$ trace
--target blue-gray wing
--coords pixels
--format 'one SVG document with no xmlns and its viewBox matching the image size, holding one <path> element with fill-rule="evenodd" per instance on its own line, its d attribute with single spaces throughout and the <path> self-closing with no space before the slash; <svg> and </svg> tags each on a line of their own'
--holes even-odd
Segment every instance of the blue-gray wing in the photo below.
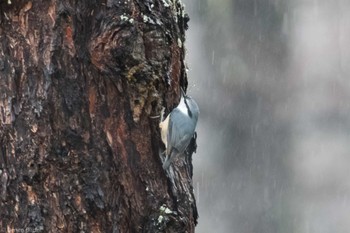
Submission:
<svg viewBox="0 0 350 233">
<path fill-rule="evenodd" d="M 195 129 L 195 123 L 186 115 L 179 110 L 178 109 L 174 109 L 171 114 L 169 121 L 169 126 L 167 138 L 168 142 L 168 148 L 169 150 L 174 149 L 176 149 L 178 153 L 183 153 L 187 147 L 194 133 Z"/>
</svg>

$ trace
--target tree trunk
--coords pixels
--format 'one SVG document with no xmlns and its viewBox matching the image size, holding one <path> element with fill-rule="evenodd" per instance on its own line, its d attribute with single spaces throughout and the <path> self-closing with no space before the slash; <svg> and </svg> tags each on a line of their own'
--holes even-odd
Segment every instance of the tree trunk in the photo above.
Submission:
<svg viewBox="0 0 350 233">
<path fill-rule="evenodd" d="M 161 152 L 164 148 L 159 133 L 159 116 L 163 106 L 168 114 L 179 100 L 179 86 L 186 88 L 187 84 L 184 61 L 184 33 L 188 19 L 179 0 L 109 0 L 105 1 L 65 0 L 38 1 L 12 0 L 11 4 L 5 0 L 0 2 L 1 19 L 0 30 L 0 232 L 194 232 L 197 214 L 192 185 L 191 160 L 178 160 L 168 174 L 162 169 Z"/>
</svg>

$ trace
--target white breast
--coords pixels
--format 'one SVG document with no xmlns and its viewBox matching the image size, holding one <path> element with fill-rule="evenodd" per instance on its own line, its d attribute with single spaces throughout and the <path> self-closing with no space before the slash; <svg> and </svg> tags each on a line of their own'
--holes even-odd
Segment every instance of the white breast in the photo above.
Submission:
<svg viewBox="0 0 350 233">
<path fill-rule="evenodd" d="M 165 120 L 160 123 L 159 126 L 161 130 L 161 138 L 166 148 L 167 148 L 167 136 L 169 123 L 169 119 L 170 119 L 169 115 L 168 115 Z"/>
</svg>

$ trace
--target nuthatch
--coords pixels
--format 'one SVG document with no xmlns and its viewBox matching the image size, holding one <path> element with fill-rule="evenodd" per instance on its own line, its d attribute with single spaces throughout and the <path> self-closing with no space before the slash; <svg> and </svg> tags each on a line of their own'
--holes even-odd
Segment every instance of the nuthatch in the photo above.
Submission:
<svg viewBox="0 0 350 233">
<path fill-rule="evenodd" d="M 161 136 L 162 140 L 165 145 L 166 149 L 166 157 L 163 164 L 163 169 L 168 169 L 168 168 L 175 157 L 182 154 L 183 155 L 191 140 L 194 134 L 198 119 L 199 111 L 198 105 L 196 103 L 193 99 L 185 94 L 181 88 L 181 97 L 180 102 L 177 107 L 172 110 L 165 120 L 160 123 L 159 125 L 161 129 Z"/>
</svg>

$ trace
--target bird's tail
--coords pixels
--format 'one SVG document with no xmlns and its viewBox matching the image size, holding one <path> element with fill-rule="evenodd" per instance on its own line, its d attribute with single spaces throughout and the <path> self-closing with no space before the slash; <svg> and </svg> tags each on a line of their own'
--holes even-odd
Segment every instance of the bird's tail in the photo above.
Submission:
<svg viewBox="0 0 350 233">
<path fill-rule="evenodd" d="M 170 153 L 167 154 L 165 159 L 163 163 L 163 169 L 166 170 L 168 169 L 172 161 L 174 156 L 173 155 L 173 150 L 170 150 Z"/>
<path fill-rule="evenodd" d="M 171 160 L 169 155 L 167 155 L 164 161 L 163 165 L 163 169 L 166 170 L 168 169 L 171 163 Z"/>
</svg>

